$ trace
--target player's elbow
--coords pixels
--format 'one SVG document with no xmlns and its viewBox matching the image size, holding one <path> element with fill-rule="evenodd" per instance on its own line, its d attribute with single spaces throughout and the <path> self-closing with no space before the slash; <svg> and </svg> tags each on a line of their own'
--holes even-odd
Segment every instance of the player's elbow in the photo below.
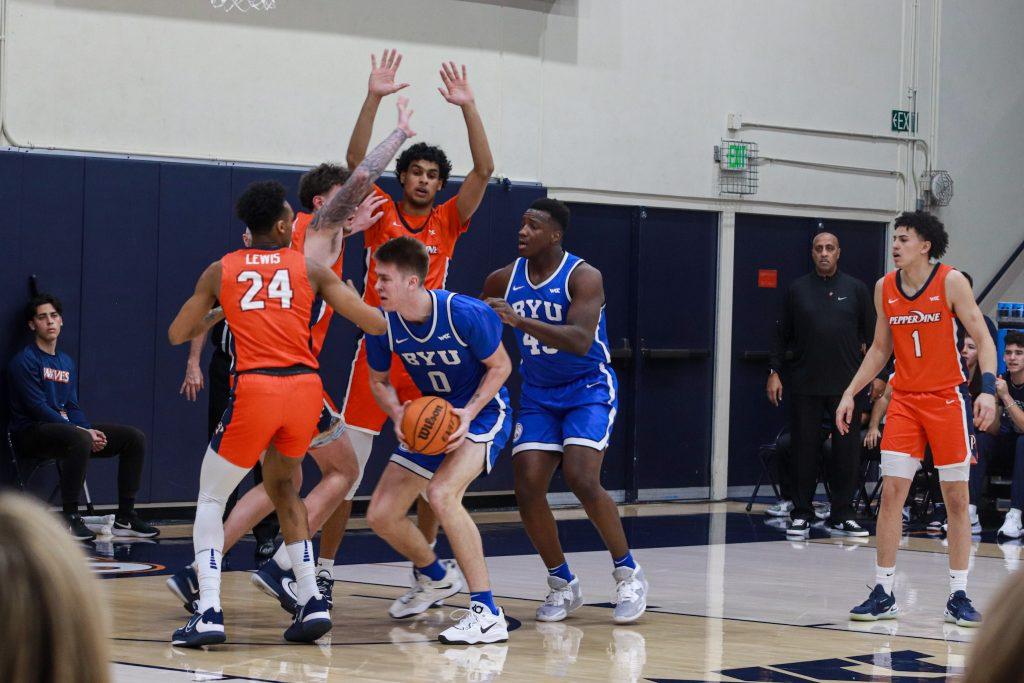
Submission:
<svg viewBox="0 0 1024 683">
<path fill-rule="evenodd" d="M 175 346 L 186 342 L 190 338 L 186 335 L 186 331 L 179 325 L 172 324 L 168 331 L 168 337 L 170 344 Z"/>
<path fill-rule="evenodd" d="M 494 165 L 493 160 L 489 159 L 474 165 L 474 166 L 471 172 L 483 180 L 486 181 L 490 179 L 494 172 Z"/>
<path fill-rule="evenodd" d="M 356 153 L 352 152 L 348 152 L 346 156 L 346 163 L 348 168 L 351 169 L 356 168 L 360 164 L 362 160 L 362 156 Z"/>
<path fill-rule="evenodd" d="M 387 333 L 387 324 L 382 314 L 378 311 L 374 310 L 373 314 L 369 316 L 367 321 L 361 326 L 364 332 L 373 335 L 381 335 Z"/>
</svg>

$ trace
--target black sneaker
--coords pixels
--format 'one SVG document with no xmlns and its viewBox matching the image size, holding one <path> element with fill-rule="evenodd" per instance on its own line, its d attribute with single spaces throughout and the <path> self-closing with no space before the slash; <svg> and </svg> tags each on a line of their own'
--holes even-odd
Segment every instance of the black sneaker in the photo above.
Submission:
<svg viewBox="0 0 1024 683">
<path fill-rule="evenodd" d="M 90 541 L 95 540 L 96 536 L 86 525 L 80 514 L 76 513 L 66 513 L 63 515 L 71 536 L 76 540 L 83 541 Z"/>
<path fill-rule="evenodd" d="M 828 529 L 832 534 L 856 537 L 866 537 L 870 535 L 869 531 L 861 526 L 856 521 L 850 520 L 828 524 Z"/>
<path fill-rule="evenodd" d="M 159 529 L 147 523 L 140 518 L 134 510 L 126 515 L 116 514 L 112 532 L 113 536 L 151 538 L 159 535 Z"/>
<path fill-rule="evenodd" d="M 324 569 L 317 572 L 316 581 L 318 590 L 327 603 L 329 608 L 333 608 L 333 574 Z"/>
<path fill-rule="evenodd" d="M 807 519 L 799 518 L 794 518 L 790 523 L 786 531 L 787 536 L 806 536 L 809 534 L 810 524 Z"/>
<path fill-rule="evenodd" d="M 257 539 L 257 545 L 255 551 L 255 559 L 257 566 L 260 566 L 273 556 L 276 550 L 274 539 Z"/>
</svg>

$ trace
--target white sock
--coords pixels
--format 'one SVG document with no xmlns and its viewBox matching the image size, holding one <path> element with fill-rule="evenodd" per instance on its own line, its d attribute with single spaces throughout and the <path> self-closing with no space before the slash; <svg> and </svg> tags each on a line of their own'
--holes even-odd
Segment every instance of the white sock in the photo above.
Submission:
<svg viewBox="0 0 1024 683">
<path fill-rule="evenodd" d="M 197 610 L 201 613 L 211 607 L 221 612 L 220 595 L 222 552 L 212 548 L 199 551 L 196 555 L 195 562 L 197 570 L 200 597 Z"/>
<path fill-rule="evenodd" d="M 291 560 L 292 568 L 295 575 L 296 583 L 297 603 L 304 606 L 312 597 L 320 597 L 315 580 L 315 569 L 312 559 L 312 546 L 308 539 L 285 545 Z"/>
<path fill-rule="evenodd" d="M 436 538 L 434 541 L 430 542 L 428 544 L 431 550 L 434 550 L 437 542 Z"/>
<path fill-rule="evenodd" d="M 282 541 L 272 558 L 281 569 L 286 571 L 292 569 L 293 567 L 292 559 L 286 546 Z"/>
<path fill-rule="evenodd" d="M 895 577 L 895 566 L 887 568 L 876 565 L 876 578 L 875 583 L 881 585 L 886 593 L 892 596 Z"/>
<path fill-rule="evenodd" d="M 949 569 L 950 593 L 951 595 L 957 591 L 966 591 L 969 570 L 957 570 Z"/>
<path fill-rule="evenodd" d="M 325 571 L 333 577 L 333 572 L 334 562 L 333 558 L 324 558 L 322 557 L 318 559 L 316 567 L 318 573 Z"/>
</svg>

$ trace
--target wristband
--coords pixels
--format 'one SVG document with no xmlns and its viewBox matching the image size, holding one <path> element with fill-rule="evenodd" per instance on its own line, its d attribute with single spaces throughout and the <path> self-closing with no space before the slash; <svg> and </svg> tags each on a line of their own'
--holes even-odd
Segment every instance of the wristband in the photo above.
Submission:
<svg viewBox="0 0 1024 683">
<path fill-rule="evenodd" d="M 996 379 L 993 373 L 986 372 L 982 374 L 982 385 L 981 392 L 989 394 L 994 396 L 996 392 Z"/>
</svg>

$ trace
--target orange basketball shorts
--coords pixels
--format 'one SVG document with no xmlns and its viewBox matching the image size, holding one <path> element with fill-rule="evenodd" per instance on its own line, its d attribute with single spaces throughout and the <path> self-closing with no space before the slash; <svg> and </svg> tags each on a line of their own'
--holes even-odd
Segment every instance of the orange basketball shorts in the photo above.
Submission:
<svg viewBox="0 0 1024 683">
<path fill-rule="evenodd" d="M 926 446 L 930 446 L 936 468 L 961 466 L 970 463 L 974 453 L 974 438 L 972 404 L 965 384 L 938 391 L 921 393 L 894 391 L 888 409 L 880 449 L 883 454 L 923 459 Z"/>
<path fill-rule="evenodd" d="M 210 443 L 213 450 L 237 467 L 251 468 L 258 462 L 260 454 L 270 445 L 286 457 L 301 458 L 306 454 L 323 406 L 324 393 L 319 375 L 311 373 L 284 376 L 244 373 L 237 377 L 228 405 Z"/>
<path fill-rule="evenodd" d="M 355 359 L 354 359 L 343 411 L 344 420 L 347 427 L 375 435 L 379 434 L 388 417 L 377 403 L 370 388 L 369 377 L 369 368 L 365 348 L 364 339 L 360 339 Z M 400 358 L 393 353 L 390 371 L 390 380 L 401 402 L 414 400 L 422 395 L 405 369 Z"/>
</svg>

